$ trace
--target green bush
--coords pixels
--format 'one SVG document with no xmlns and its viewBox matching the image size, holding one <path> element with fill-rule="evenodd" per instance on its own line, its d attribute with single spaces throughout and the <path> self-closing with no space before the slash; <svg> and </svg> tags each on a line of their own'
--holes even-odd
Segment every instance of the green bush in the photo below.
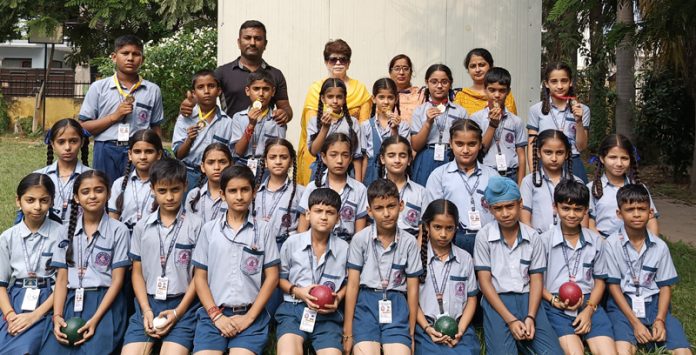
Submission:
<svg viewBox="0 0 696 355">
<path fill-rule="evenodd" d="M 10 127 L 9 106 L 9 105 L 0 92 L 0 132 L 7 132 Z"/>
</svg>

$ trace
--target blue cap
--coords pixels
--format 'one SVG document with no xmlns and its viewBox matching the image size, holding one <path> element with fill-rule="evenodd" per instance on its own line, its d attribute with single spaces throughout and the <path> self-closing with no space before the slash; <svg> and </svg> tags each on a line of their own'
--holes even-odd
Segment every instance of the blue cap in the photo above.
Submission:
<svg viewBox="0 0 696 355">
<path fill-rule="evenodd" d="M 494 176 L 489 179 L 488 184 L 484 192 L 484 197 L 488 204 L 492 205 L 503 202 L 514 201 L 520 200 L 521 196 L 518 186 L 512 179 L 500 176 Z"/>
</svg>

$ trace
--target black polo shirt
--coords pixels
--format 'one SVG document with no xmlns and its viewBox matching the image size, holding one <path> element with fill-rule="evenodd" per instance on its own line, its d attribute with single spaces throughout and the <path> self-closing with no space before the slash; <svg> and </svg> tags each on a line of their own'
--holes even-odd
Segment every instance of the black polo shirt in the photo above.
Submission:
<svg viewBox="0 0 696 355">
<path fill-rule="evenodd" d="M 231 117 L 237 112 L 247 109 L 251 104 L 249 99 L 245 93 L 245 88 L 248 77 L 251 72 L 240 63 L 240 57 L 231 62 L 218 67 L 215 71 L 215 75 L 221 84 L 226 106 L 225 112 Z M 271 66 L 262 60 L 261 68 L 269 72 L 274 79 L 276 86 L 275 94 L 271 100 L 271 104 L 275 104 L 278 100 L 288 100 L 287 84 L 283 74 L 279 69 Z"/>
</svg>

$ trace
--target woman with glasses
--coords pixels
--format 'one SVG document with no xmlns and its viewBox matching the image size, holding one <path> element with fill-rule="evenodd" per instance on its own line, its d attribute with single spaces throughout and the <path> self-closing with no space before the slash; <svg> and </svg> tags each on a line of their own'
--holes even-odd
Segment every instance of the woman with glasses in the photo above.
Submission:
<svg viewBox="0 0 696 355">
<path fill-rule="evenodd" d="M 323 52 L 325 64 L 328 70 L 328 77 L 342 80 L 347 86 L 346 102 L 350 116 L 358 118 L 361 122 L 369 118 L 372 104 L 370 92 L 363 83 L 348 76 L 347 72 L 350 66 L 352 51 L 349 45 L 343 39 L 338 39 L 327 42 Z M 309 152 L 306 144 L 307 138 L 307 125 L 310 118 L 317 115 L 320 89 L 325 79 L 321 79 L 313 83 L 309 88 L 303 108 L 297 166 L 297 183 L 307 185 L 311 177 L 310 168 L 311 163 L 315 161 L 315 157 Z"/>
<path fill-rule="evenodd" d="M 470 115 L 483 109 L 488 106 L 488 100 L 485 92 L 484 83 L 484 78 L 489 69 L 494 66 L 493 58 L 490 52 L 483 48 L 474 48 L 468 52 L 465 58 L 464 64 L 473 82 L 472 86 L 468 88 L 464 88 L 456 94 L 454 102 L 465 108 Z M 510 112 L 516 115 L 517 111 L 513 95 L 509 93 L 505 101 L 505 109 Z"/>
<path fill-rule="evenodd" d="M 390 78 L 396 83 L 399 96 L 399 101 L 400 117 L 410 125 L 413 110 L 424 102 L 425 98 L 424 91 L 425 87 L 413 86 L 411 82 L 413 75 L 413 67 L 411 59 L 406 54 L 399 54 L 392 58 L 388 66 Z"/>
</svg>

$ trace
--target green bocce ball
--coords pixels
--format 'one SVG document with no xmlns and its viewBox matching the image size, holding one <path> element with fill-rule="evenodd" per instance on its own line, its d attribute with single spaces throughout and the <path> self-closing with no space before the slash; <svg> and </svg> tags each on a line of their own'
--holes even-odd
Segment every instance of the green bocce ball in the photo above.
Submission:
<svg viewBox="0 0 696 355">
<path fill-rule="evenodd" d="M 72 347 L 77 342 L 83 339 L 82 333 L 78 333 L 78 330 L 86 324 L 86 321 L 81 318 L 77 317 L 73 317 L 65 321 L 67 325 L 60 329 L 62 333 L 66 334 L 68 342 Z"/>
<path fill-rule="evenodd" d="M 455 319 L 451 317 L 447 316 L 442 316 L 435 322 L 434 326 L 435 330 L 439 332 L 444 335 L 448 335 L 449 337 L 454 338 L 457 333 L 458 329 L 458 325 Z"/>
</svg>

